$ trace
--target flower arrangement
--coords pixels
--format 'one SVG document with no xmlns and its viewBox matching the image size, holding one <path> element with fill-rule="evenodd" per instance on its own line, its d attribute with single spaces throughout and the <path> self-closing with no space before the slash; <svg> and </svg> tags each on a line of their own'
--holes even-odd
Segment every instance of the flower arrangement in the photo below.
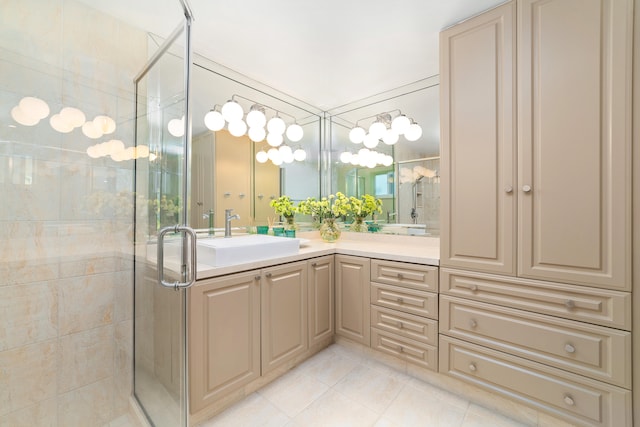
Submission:
<svg viewBox="0 0 640 427">
<path fill-rule="evenodd" d="M 354 217 L 366 218 L 367 216 L 382 212 L 382 203 L 381 199 L 376 198 L 373 196 L 368 194 L 364 194 L 361 198 L 350 197 L 351 211 Z"/>
<path fill-rule="evenodd" d="M 310 197 L 300 202 L 297 208 L 299 213 L 312 216 L 314 220 L 321 221 L 325 219 L 333 219 L 348 215 L 351 211 L 351 206 L 350 199 L 340 192 L 338 192 L 334 195 L 332 194 L 319 200 L 313 197 Z"/>
<path fill-rule="evenodd" d="M 283 195 L 278 198 L 270 201 L 270 206 L 273 207 L 276 214 L 284 216 L 286 218 L 292 218 L 297 211 L 298 213 L 298 208 L 294 205 L 289 196 Z"/>
</svg>

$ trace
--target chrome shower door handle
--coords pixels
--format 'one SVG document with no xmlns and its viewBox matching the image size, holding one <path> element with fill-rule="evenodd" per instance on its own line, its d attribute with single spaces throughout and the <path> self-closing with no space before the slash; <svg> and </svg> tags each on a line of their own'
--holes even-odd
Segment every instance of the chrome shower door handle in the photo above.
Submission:
<svg viewBox="0 0 640 427">
<path fill-rule="evenodd" d="M 196 278 L 197 265 L 196 244 L 197 237 L 195 232 L 191 227 L 176 225 L 163 228 L 159 231 L 158 237 L 157 256 L 158 281 L 163 287 L 173 288 L 176 290 L 190 287 L 195 282 Z M 168 233 L 184 233 L 188 236 L 190 253 L 188 257 L 190 261 L 189 266 L 183 265 L 181 269 L 184 277 L 184 282 L 174 281 L 176 282 L 168 282 L 164 280 L 164 236 Z M 184 240 L 181 245 L 184 249 Z"/>
</svg>

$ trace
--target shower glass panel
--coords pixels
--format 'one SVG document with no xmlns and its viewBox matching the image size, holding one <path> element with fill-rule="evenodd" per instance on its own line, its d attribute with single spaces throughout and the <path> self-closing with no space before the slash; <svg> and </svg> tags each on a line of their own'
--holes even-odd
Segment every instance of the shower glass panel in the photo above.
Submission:
<svg viewBox="0 0 640 427">
<path fill-rule="evenodd" d="M 186 290 L 163 287 L 159 282 L 156 261 L 158 231 L 164 227 L 187 224 L 188 213 L 186 207 L 191 129 L 189 121 L 188 87 L 191 57 L 189 43 L 190 21 L 188 17 L 157 51 L 136 79 L 136 165 L 135 169 L 136 203 L 135 284 L 134 317 L 134 395 L 152 425 L 172 427 L 187 425 L 186 326 Z M 179 233 L 164 237 L 165 281 L 184 282 L 180 266 L 185 265 L 184 236 Z"/>
</svg>

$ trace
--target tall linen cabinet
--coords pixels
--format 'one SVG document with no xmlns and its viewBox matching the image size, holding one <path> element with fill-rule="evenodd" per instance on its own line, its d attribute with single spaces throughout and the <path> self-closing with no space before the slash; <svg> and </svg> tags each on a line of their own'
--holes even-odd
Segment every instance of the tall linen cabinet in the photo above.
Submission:
<svg viewBox="0 0 640 427">
<path fill-rule="evenodd" d="M 441 226 L 440 371 L 509 397 L 580 425 L 631 426 L 631 368 L 632 210 L 631 197 L 633 0 L 516 0 L 500 6 L 441 32 Z"/>
</svg>

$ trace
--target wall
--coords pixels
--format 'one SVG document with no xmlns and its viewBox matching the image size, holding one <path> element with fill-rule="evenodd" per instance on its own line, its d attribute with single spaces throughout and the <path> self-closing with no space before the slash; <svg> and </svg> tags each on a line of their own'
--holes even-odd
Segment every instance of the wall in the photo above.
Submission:
<svg viewBox="0 0 640 427">
<path fill-rule="evenodd" d="M 145 62 L 147 55 L 146 34 L 72 0 L 0 0 L 0 193 L 0 420 L 0 426 L 37 426 L 104 425 L 126 412 L 132 384 L 132 205 L 133 161 L 116 162 L 108 158 L 91 159 L 85 152 L 88 146 L 107 139 L 89 140 L 78 128 L 66 134 L 55 132 L 48 123 L 49 117 L 67 106 L 79 107 L 91 121 L 95 115 L 106 114 L 116 119 L 117 129 L 109 138 L 121 139 L 127 147 L 133 145 L 133 77 Z M 46 101 L 51 109 L 50 115 L 35 126 L 21 126 L 10 117 L 10 112 L 23 96 L 36 96 Z"/>
</svg>

